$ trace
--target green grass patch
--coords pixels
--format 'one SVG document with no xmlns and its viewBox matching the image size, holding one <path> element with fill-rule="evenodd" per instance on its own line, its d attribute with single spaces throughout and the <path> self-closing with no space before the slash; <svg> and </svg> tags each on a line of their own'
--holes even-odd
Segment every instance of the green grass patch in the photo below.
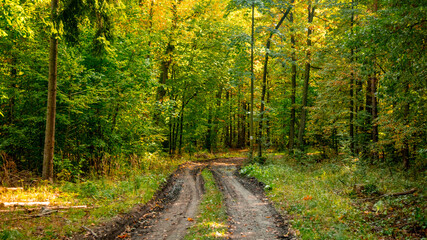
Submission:
<svg viewBox="0 0 427 240">
<path fill-rule="evenodd" d="M 290 221 L 293 228 L 302 239 L 420 239 L 425 238 L 427 224 L 426 222 L 425 183 L 427 179 L 425 175 L 414 178 L 394 169 L 365 166 L 356 159 L 338 160 L 320 163 L 311 163 L 303 165 L 292 159 L 284 157 L 280 158 L 276 157 L 265 165 L 251 164 L 241 169 L 241 173 L 255 177 L 266 184 L 265 189 L 270 197 L 281 211 L 291 217 Z M 418 193 L 409 195 L 371 199 L 387 193 L 401 192 L 416 187 Z M 356 186 L 363 186 L 362 190 L 358 190 Z"/>
<path fill-rule="evenodd" d="M 153 158 L 149 166 L 135 168 L 129 165 L 114 169 L 114 174 L 104 177 L 93 176 L 88 179 L 79 178 L 75 182 L 61 181 L 51 185 L 42 182 L 36 186 L 25 186 L 22 191 L 5 192 L 0 195 L 0 202 L 18 202 L 49 201 L 52 207 L 57 206 L 78 206 L 85 205 L 89 208 L 61 210 L 50 215 L 38 218 L 22 219 L 41 211 L 37 210 L 30 214 L 24 209 L 0 207 L 0 228 L 0 239 L 62 239 L 82 230 L 82 226 L 92 227 L 102 222 L 109 221 L 112 217 L 128 211 L 137 204 L 143 204 L 149 201 L 160 186 L 182 161 L 173 161 L 166 159 L 159 159 L 156 163 Z M 11 210 L 19 211 L 5 212 Z"/>
<path fill-rule="evenodd" d="M 203 196 L 201 203 L 199 207 L 199 215 L 196 220 L 196 224 L 190 228 L 188 233 L 184 239 L 188 240 L 197 239 L 215 239 L 225 237 L 228 229 L 227 224 L 227 217 L 224 202 L 223 196 L 221 192 L 217 187 L 213 176 L 211 171 L 207 169 L 202 170 L 202 174 L 204 181 L 205 193 Z"/>
</svg>

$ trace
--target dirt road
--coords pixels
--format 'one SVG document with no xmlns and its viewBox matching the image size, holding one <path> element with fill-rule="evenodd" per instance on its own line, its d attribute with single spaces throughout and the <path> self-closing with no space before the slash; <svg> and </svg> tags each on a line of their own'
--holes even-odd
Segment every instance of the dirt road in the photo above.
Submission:
<svg viewBox="0 0 427 240">
<path fill-rule="evenodd" d="M 131 235 L 132 235 L 132 239 L 138 240 L 155 239 L 170 240 L 181 239 L 185 237 L 187 230 L 193 223 L 197 216 L 196 216 L 201 197 L 203 193 L 203 181 L 200 172 L 207 164 L 189 163 L 183 166 L 182 173 L 177 175 L 173 182 L 175 182 L 169 190 L 169 195 L 173 195 L 178 194 L 177 199 L 166 206 L 163 211 L 157 213 L 153 213 L 154 216 L 146 215 L 145 218 L 141 219 L 143 222 L 142 226 L 135 228 Z"/>
<path fill-rule="evenodd" d="M 199 205 L 204 192 L 203 185 L 203 179 L 200 174 L 203 169 L 207 168 L 212 171 L 217 185 L 224 195 L 226 209 L 229 219 L 229 233 L 222 239 L 250 239 L 257 240 L 262 239 L 266 240 L 279 239 L 295 239 L 288 232 L 288 226 L 264 195 L 262 186 L 253 179 L 243 178 L 237 174 L 237 169 L 243 162 L 243 158 L 235 158 L 231 159 L 220 159 L 198 163 L 190 162 L 181 167 L 169 180 L 167 184 L 157 196 L 143 208 L 133 212 L 131 216 L 124 216 L 121 221 L 110 224 L 111 229 L 104 229 L 95 239 L 106 239 L 165 240 L 180 240 L 186 236 L 188 228 L 192 226 L 197 218 Z M 85 234 L 90 236 L 95 234 Z"/>
<path fill-rule="evenodd" d="M 230 239 L 284 239 L 287 231 L 280 216 L 263 195 L 254 189 L 255 186 L 249 187 L 250 182 L 245 184 L 249 189 L 245 188 L 243 181 L 245 181 L 235 175 L 236 170 L 236 166 L 214 166 L 212 169 L 218 185 L 219 185 L 225 195 L 227 210 L 230 222 Z"/>
</svg>

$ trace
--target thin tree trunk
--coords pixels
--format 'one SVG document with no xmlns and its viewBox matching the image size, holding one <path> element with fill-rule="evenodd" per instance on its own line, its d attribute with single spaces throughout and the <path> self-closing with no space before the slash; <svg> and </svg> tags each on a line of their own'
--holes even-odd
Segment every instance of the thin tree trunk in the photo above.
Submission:
<svg viewBox="0 0 427 240">
<path fill-rule="evenodd" d="M 372 141 L 375 143 L 379 142 L 378 141 L 378 126 L 376 122 L 378 115 L 378 109 L 377 104 L 378 106 L 378 102 L 377 95 L 376 97 L 377 91 L 378 79 L 375 74 L 371 79 L 371 87 L 372 107 Z"/>
<path fill-rule="evenodd" d="M 258 140 L 258 155 L 261 159 L 262 155 L 262 147 L 263 143 L 262 141 L 263 135 L 263 131 L 265 104 L 266 87 L 267 83 L 268 65 L 269 53 L 271 45 L 271 40 L 274 33 L 274 32 L 270 33 L 270 34 L 266 44 L 266 51 L 264 65 L 263 71 L 262 92 L 261 98 L 260 117 L 259 129 Z M 275 27 L 275 31 L 278 30 L 281 25 L 286 18 L 289 13 L 291 9 L 289 6 L 287 10 L 284 14 Z"/>
<path fill-rule="evenodd" d="M 180 134 L 179 143 L 178 154 L 180 155 L 182 152 L 183 136 L 183 130 L 184 114 L 184 105 L 181 110 L 180 121 Z"/>
<path fill-rule="evenodd" d="M 402 152 L 402 156 L 404 167 L 405 169 L 409 169 L 410 165 L 409 156 L 410 154 L 409 149 L 409 145 L 408 140 L 410 139 L 405 138 L 404 140 Z M 407 101 L 404 105 L 403 111 L 405 125 L 407 125 L 409 124 L 409 120 L 410 106 L 409 100 L 407 100 Z M 406 83 L 405 86 L 404 92 L 407 94 L 409 93 L 409 83 Z"/>
<path fill-rule="evenodd" d="M 225 143 L 228 148 L 231 148 L 232 138 L 232 101 L 230 101 L 230 91 L 232 90 L 228 90 L 226 93 L 226 101 L 228 105 L 228 121 L 225 128 Z"/>
<path fill-rule="evenodd" d="M 376 121 L 378 116 L 378 111 L 377 102 L 378 104 L 377 95 L 377 89 L 378 81 L 376 67 L 376 54 L 374 54 L 372 68 L 373 66 L 374 70 L 372 77 L 370 79 L 371 89 L 371 93 L 370 95 L 372 99 L 371 101 L 372 105 L 371 114 L 372 119 L 371 120 L 372 128 L 371 135 L 371 139 L 373 143 L 377 143 L 378 141 L 378 126 Z M 378 10 L 378 0 L 374 0 L 373 11 L 373 12 L 377 12 Z M 378 155 L 374 145 L 373 154 L 373 159 L 377 159 Z"/>
<path fill-rule="evenodd" d="M 355 49 L 351 48 L 350 53 L 351 77 L 350 75 L 350 103 L 349 109 L 350 113 L 349 120 L 349 125 L 350 145 L 350 149 L 353 154 L 355 149 L 354 134 L 354 74 L 353 70 L 354 54 L 354 50 Z M 351 18 L 350 25 L 351 35 L 353 35 L 354 15 L 353 11 L 354 7 L 354 1 L 352 1 L 351 6 L 352 13 L 351 14 Z"/>
<path fill-rule="evenodd" d="M 218 119 L 219 119 L 218 113 L 219 115 L 219 110 L 221 106 L 222 87 L 221 86 L 216 95 L 216 105 L 213 118 L 212 137 L 212 149 L 215 150 L 217 149 L 219 140 L 218 141 L 219 132 L 218 132 L 219 130 L 218 125 L 219 127 L 219 123 Z"/>
<path fill-rule="evenodd" d="M 44 149 L 43 168 L 42 175 L 43 179 L 53 182 L 53 163 L 54 153 L 55 131 L 56 104 L 57 71 L 58 40 L 56 34 L 52 34 L 50 40 L 49 67 L 48 91 L 47 114 L 46 122 L 45 143 Z M 51 15 L 54 26 L 56 26 L 58 3 L 59 5 L 59 0 L 51 0 Z"/>
<path fill-rule="evenodd" d="M 306 108 L 307 106 L 308 90 L 310 75 L 310 62 L 311 56 L 310 47 L 312 44 L 311 37 L 312 31 L 311 26 L 308 27 L 307 36 L 307 46 L 309 49 L 307 50 L 306 59 L 305 72 L 303 90 L 302 104 L 301 111 L 300 124 L 298 134 L 298 148 L 303 149 L 304 145 L 303 140 L 306 123 L 307 114 L 307 110 Z M 308 8 L 308 20 L 309 26 L 313 21 L 315 7 L 311 8 L 311 1 L 309 1 Z"/>
<path fill-rule="evenodd" d="M 173 132 L 172 127 L 172 122 L 173 116 L 171 112 L 169 119 L 169 133 L 168 137 L 169 147 L 169 155 L 172 155 L 172 139 L 173 135 L 172 130 Z"/>
<path fill-rule="evenodd" d="M 212 149 L 212 141 L 211 143 L 212 137 L 212 110 L 209 106 L 208 111 L 208 124 L 207 122 L 208 128 L 207 133 L 205 146 L 207 150 L 211 151 Z"/>
<path fill-rule="evenodd" d="M 293 23 L 294 22 L 293 17 L 293 13 L 291 13 L 290 18 L 291 26 L 292 24 L 291 30 L 292 34 L 291 35 L 291 43 L 292 53 L 291 57 L 292 61 L 291 78 L 291 112 L 289 137 L 288 148 L 290 152 L 294 149 L 295 129 L 296 111 L 295 107 L 296 99 L 296 82 L 297 68 L 296 63 L 295 42 L 295 37 Z M 293 5 L 294 1 L 294 0 L 290 1 Z"/>
<path fill-rule="evenodd" d="M 254 104 L 254 77 L 255 79 L 254 70 L 254 14 L 255 4 L 253 1 L 252 6 L 252 14 L 251 35 L 251 74 L 250 89 L 251 93 L 250 104 L 250 139 L 249 137 L 250 143 L 250 159 L 252 162 L 254 155 Z"/>
</svg>

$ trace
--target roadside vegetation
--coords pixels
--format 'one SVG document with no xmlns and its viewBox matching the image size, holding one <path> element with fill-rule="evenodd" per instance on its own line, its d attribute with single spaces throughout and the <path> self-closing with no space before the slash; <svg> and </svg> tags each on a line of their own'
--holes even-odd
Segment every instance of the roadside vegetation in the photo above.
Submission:
<svg viewBox="0 0 427 240">
<path fill-rule="evenodd" d="M 427 205 L 425 199 L 426 188 L 425 183 L 427 179 L 425 174 L 421 174 L 417 171 L 403 171 L 398 168 L 383 164 L 374 166 L 355 158 L 334 158 L 322 160 L 314 153 L 298 158 L 294 158 L 287 155 L 283 156 L 269 157 L 265 165 L 261 165 L 257 163 L 249 164 L 241 169 L 241 173 L 247 176 L 254 177 L 265 184 L 265 188 L 269 197 L 283 214 L 289 216 L 289 221 L 297 234 L 302 239 L 425 239 L 427 224 Z"/>
<path fill-rule="evenodd" d="M 148 202 L 171 173 L 184 161 L 180 158 L 176 159 L 163 158 L 153 155 L 140 162 L 135 158 L 131 161 L 116 161 L 116 165 L 111 168 L 109 174 L 86 176 L 75 176 L 67 181 L 62 180 L 52 185 L 35 178 L 22 180 L 20 188 L 1 188 L 0 200 L 3 204 L 0 208 L 0 239 L 56 239 L 68 237 L 77 232 L 85 231 L 102 222 L 106 222 L 118 214 L 127 212 L 136 205 Z M 11 206 L 5 207 L 3 203 L 12 203 L 10 202 L 29 203 L 37 202 L 44 205 L 22 206 Z"/>
<path fill-rule="evenodd" d="M 203 177 L 204 181 L 205 194 L 199 207 L 199 215 L 194 226 L 191 227 L 185 239 L 187 240 L 196 239 L 215 239 L 225 237 L 227 233 L 228 229 L 227 220 L 227 216 L 225 208 L 223 196 L 221 192 L 216 185 L 212 172 L 208 169 L 205 168 L 201 173 Z M 188 220 L 193 221 L 193 218 Z"/>
</svg>

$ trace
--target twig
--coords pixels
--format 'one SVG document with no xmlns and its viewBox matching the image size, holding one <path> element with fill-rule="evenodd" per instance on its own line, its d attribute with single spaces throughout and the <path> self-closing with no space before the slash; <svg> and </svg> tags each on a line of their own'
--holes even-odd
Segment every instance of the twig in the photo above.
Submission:
<svg viewBox="0 0 427 240">
<path fill-rule="evenodd" d="M 379 196 L 382 197 L 397 196 L 406 195 L 411 194 L 416 192 L 417 190 L 416 188 L 412 188 L 412 189 L 402 192 L 394 193 L 390 194 L 386 194 Z"/>
<path fill-rule="evenodd" d="M 98 238 L 97 234 L 92 230 L 89 228 L 83 225 L 82 228 L 83 228 L 88 231 L 96 238 Z"/>
<path fill-rule="evenodd" d="M 35 218 L 47 216 L 53 213 L 58 212 L 58 210 L 51 210 L 53 211 L 49 211 L 34 215 L 30 215 L 23 217 L 8 219 L 3 220 L 6 221 L 22 220 Z"/>
<path fill-rule="evenodd" d="M 417 190 L 416 188 L 412 188 L 412 189 L 402 192 L 393 193 L 380 195 L 381 196 L 375 197 L 362 199 L 360 200 L 367 201 L 377 199 L 379 199 L 385 197 L 390 197 L 406 195 L 412 194 L 416 192 Z"/>
</svg>

